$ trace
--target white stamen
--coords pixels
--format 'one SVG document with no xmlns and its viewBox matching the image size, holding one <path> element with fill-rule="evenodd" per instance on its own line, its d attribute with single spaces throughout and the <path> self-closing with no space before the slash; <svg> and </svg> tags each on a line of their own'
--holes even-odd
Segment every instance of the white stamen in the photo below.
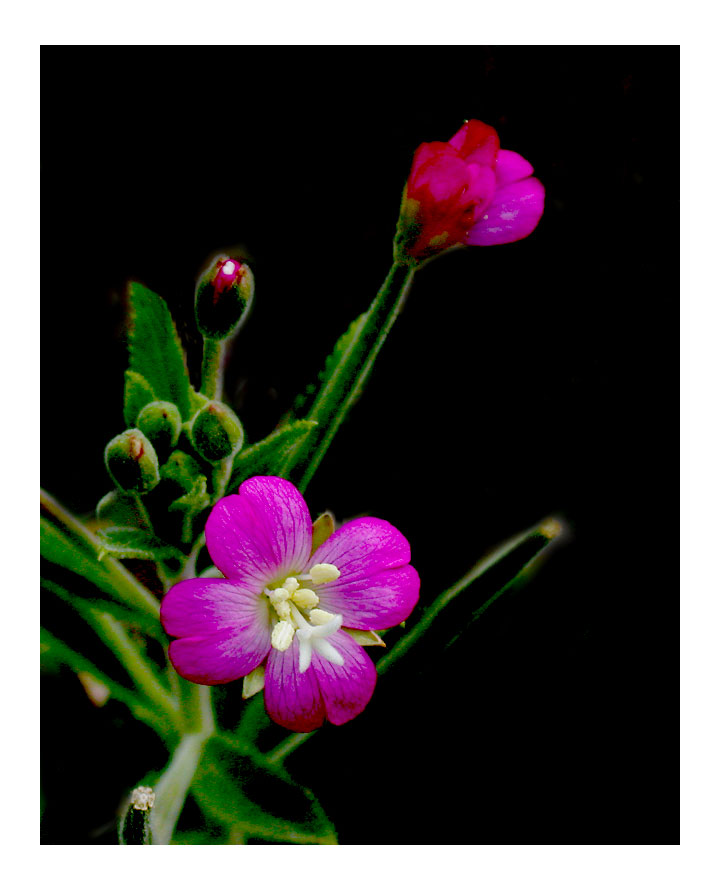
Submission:
<svg viewBox="0 0 722 891">
<path fill-rule="evenodd" d="M 292 595 L 296 591 L 297 591 L 300 585 L 296 577 L 291 576 L 284 581 L 283 587 Z"/>
<path fill-rule="evenodd" d="M 235 270 L 235 264 L 232 260 L 228 260 L 223 266 L 222 269 L 223 273 L 228 275 L 232 274 Z"/>
<path fill-rule="evenodd" d="M 341 574 L 336 565 L 325 563 L 320 563 L 310 567 L 309 574 L 314 585 L 322 584 L 333 581 L 339 578 Z"/>
<path fill-rule="evenodd" d="M 302 609 L 307 609 L 312 608 L 318 605 L 319 599 L 317 595 L 313 590 L 306 588 L 299 588 L 292 596 L 293 602 Z"/>
<path fill-rule="evenodd" d="M 281 620 L 274 627 L 271 637 L 271 643 L 274 648 L 282 652 L 288 649 L 291 645 L 296 630 L 289 620 Z"/>
</svg>

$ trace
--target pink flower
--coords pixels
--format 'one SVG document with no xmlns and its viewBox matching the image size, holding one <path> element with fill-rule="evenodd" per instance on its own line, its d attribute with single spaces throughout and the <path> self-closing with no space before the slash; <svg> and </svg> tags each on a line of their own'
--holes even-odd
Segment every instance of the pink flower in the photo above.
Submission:
<svg viewBox="0 0 722 891">
<path fill-rule="evenodd" d="M 402 212 L 401 237 L 404 253 L 418 260 L 425 259 L 456 245 L 492 245 L 517 241 L 529 235 L 540 221 L 544 205 L 544 187 L 532 174 L 532 165 L 515 152 L 500 149 L 498 135 L 492 127 L 476 120 L 470 120 L 447 142 L 424 143 L 416 150 L 407 184 Z"/>
<path fill-rule="evenodd" d="M 170 644 L 170 659 L 180 675 L 198 684 L 223 684 L 265 670 L 265 707 L 273 720 L 291 730 L 305 732 L 319 727 L 325 719 L 340 725 L 361 713 L 371 698 L 376 678 L 375 665 L 352 635 L 354 630 L 369 631 L 390 628 L 407 618 L 418 600 L 419 576 L 410 564 L 409 542 L 388 521 L 372 518 L 356 519 L 340 527 L 312 554 L 312 522 L 304 499 L 292 483 L 276 477 L 255 477 L 241 484 L 238 495 L 223 497 L 214 507 L 206 524 L 206 541 L 212 560 L 226 578 L 200 578 L 183 581 L 172 587 L 162 602 L 161 619 L 167 633 L 177 639 Z"/>
</svg>

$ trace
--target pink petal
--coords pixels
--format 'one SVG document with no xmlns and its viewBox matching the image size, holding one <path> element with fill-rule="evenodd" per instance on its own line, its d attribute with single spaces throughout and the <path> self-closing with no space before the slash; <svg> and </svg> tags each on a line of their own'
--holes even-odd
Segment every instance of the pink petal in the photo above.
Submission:
<svg viewBox="0 0 722 891">
<path fill-rule="evenodd" d="M 495 170 L 496 175 L 497 187 L 501 186 L 524 179 L 532 175 L 534 170 L 533 166 L 519 154 L 515 152 L 507 150 L 499 150 L 497 157 L 497 162 Z"/>
<path fill-rule="evenodd" d="M 408 541 L 396 528 L 386 521 L 374 518 L 361 518 L 342 525 L 314 554 L 310 563 L 330 563 L 336 566 L 342 575 L 335 581 L 317 586 L 316 591 L 320 599 L 320 607 L 330 612 L 342 614 L 345 626 L 366 630 L 389 628 L 407 618 L 418 600 L 419 576 L 409 564 L 410 550 Z"/>
<path fill-rule="evenodd" d="M 499 140 L 498 135 L 494 128 L 477 120 L 471 120 L 466 122 L 447 143 L 456 149 L 464 160 L 484 166 L 493 166 L 499 147 Z"/>
<path fill-rule="evenodd" d="M 485 246 L 513 242 L 528 236 L 536 227 L 542 215 L 544 207 L 544 186 L 535 178 L 531 177 L 518 182 L 511 183 L 499 189 L 480 220 L 474 223 L 465 240 L 467 245 L 481 245 Z"/>
<path fill-rule="evenodd" d="M 309 511 L 301 494 L 290 482 L 276 477 L 255 477 L 241 484 L 239 495 L 224 496 L 214 507 L 206 524 L 206 538 L 208 550 L 215 565 L 228 577 L 260 591 L 269 582 L 300 571 L 307 562 L 311 547 L 312 525 Z"/>
<path fill-rule="evenodd" d="M 167 633 L 174 637 L 202 636 L 230 628 L 237 630 L 249 627 L 256 623 L 263 628 L 268 628 L 269 620 L 267 601 L 255 592 L 248 591 L 235 582 L 222 579 L 206 579 L 196 578 L 179 582 L 171 588 L 161 604 L 161 621 Z"/>
<path fill-rule="evenodd" d="M 267 627 L 264 633 L 256 623 L 239 633 L 231 629 L 225 629 L 200 637 L 187 637 L 171 642 L 169 650 L 169 657 L 179 675 L 196 683 L 210 685 L 227 683 L 247 675 L 264 660 L 270 647 L 270 634 Z"/>
<path fill-rule="evenodd" d="M 430 200 L 436 205 L 454 203 L 463 192 L 468 183 L 467 165 L 449 146 L 443 143 L 422 145 L 415 156 L 424 160 L 414 162 L 408 185 L 408 195 L 413 198 Z M 425 147 L 434 145 L 441 147 L 434 152 L 421 152 Z M 439 213 L 439 208 L 435 208 L 435 213 Z"/>
<path fill-rule="evenodd" d="M 376 682 L 376 670 L 373 663 L 362 647 L 342 630 L 329 636 L 328 641 L 344 657 L 344 664 L 339 666 L 318 656 L 315 652 L 308 673 L 315 672 L 329 721 L 336 725 L 345 723 L 358 715 L 370 701 Z"/>
<path fill-rule="evenodd" d="M 326 713 L 317 676 L 313 668 L 313 660 L 319 658 L 314 654 L 312 665 L 304 674 L 299 672 L 299 649 L 298 640 L 294 639 L 290 648 L 283 652 L 272 648 L 266 665 L 264 695 L 266 709 L 271 718 L 277 723 L 286 728 L 297 732 L 308 732 L 322 726 Z"/>
</svg>

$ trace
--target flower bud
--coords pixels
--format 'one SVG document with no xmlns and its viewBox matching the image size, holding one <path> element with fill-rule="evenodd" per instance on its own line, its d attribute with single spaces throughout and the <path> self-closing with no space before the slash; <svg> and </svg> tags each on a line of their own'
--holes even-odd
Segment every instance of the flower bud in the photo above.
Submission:
<svg viewBox="0 0 722 891">
<path fill-rule="evenodd" d="M 194 446 L 199 454 L 210 463 L 219 461 L 232 455 L 241 448 L 243 441 L 243 431 L 240 421 L 232 410 L 223 403 L 216 401 L 209 401 L 195 416 L 192 421 L 191 432 L 191 438 Z"/>
<path fill-rule="evenodd" d="M 184 493 L 190 491 L 197 477 L 201 476 L 201 468 L 196 459 L 182 450 L 176 449 L 170 455 L 160 471 L 161 479 L 173 481 Z"/>
<path fill-rule="evenodd" d="M 214 339 L 224 339 L 233 333 L 240 325 L 252 300 L 254 289 L 254 277 L 248 265 L 230 258 L 218 257 L 202 276 L 197 286 L 195 308 L 196 319 L 199 330 L 206 337 Z"/>
<path fill-rule="evenodd" d="M 181 430 L 182 420 L 178 408 L 170 402 L 154 401 L 146 405 L 140 412 L 137 419 L 137 426 L 153 445 L 157 452 L 166 455 L 177 445 Z"/>
<path fill-rule="evenodd" d="M 156 452 L 149 440 L 139 429 L 133 428 L 117 436 L 108 443 L 105 450 L 105 462 L 109 474 L 118 488 L 122 491 L 142 494 L 151 490 L 159 481 L 159 465 Z"/>
</svg>

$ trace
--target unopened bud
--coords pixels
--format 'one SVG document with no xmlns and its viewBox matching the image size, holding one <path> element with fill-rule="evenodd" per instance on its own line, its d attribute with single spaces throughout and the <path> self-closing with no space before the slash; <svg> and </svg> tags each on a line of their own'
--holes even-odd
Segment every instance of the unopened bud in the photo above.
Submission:
<svg viewBox="0 0 722 891">
<path fill-rule="evenodd" d="M 197 286 L 195 307 L 197 324 L 200 331 L 206 338 L 223 339 L 231 335 L 240 325 L 252 300 L 254 289 L 254 277 L 248 265 L 230 258 L 218 257 L 202 276 Z"/>
<path fill-rule="evenodd" d="M 243 443 L 243 431 L 240 421 L 232 410 L 223 403 L 216 401 L 210 401 L 196 414 L 192 422 L 191 433 L 193 444 L 199 454 L 206 460 L 212 463 L 227 458 L 239 450 Z"/>
<path fill-rule="evenodd" d="M 170 402 L 154 401 L 146 405 L 140 412 L 137 419 L 137 426 L 150 440 L 157 452 L 166 455 L 177 445 L 181 430 L 182 420 L 178 408 Z"/>
<path fill-rule="evenodd" d="M 197 460 L 191 455 L 177 448 L 170 455 L 161 468 L 160 475 L 162 480 L 171 480 L 185 492 L 189 492 L 195 481 L 201 474 L 201 468 Z"/>
<path fill-rule="evenodd" d="M 117 436 L 108 443 L 105 450 L 105 463 L 109 474 L 118 488 L 123 491 L 141 494 L 150 491 L 159 481 L 159 465 L 156 452 L 148 438 L 136 427 Z"/>
</svg>

